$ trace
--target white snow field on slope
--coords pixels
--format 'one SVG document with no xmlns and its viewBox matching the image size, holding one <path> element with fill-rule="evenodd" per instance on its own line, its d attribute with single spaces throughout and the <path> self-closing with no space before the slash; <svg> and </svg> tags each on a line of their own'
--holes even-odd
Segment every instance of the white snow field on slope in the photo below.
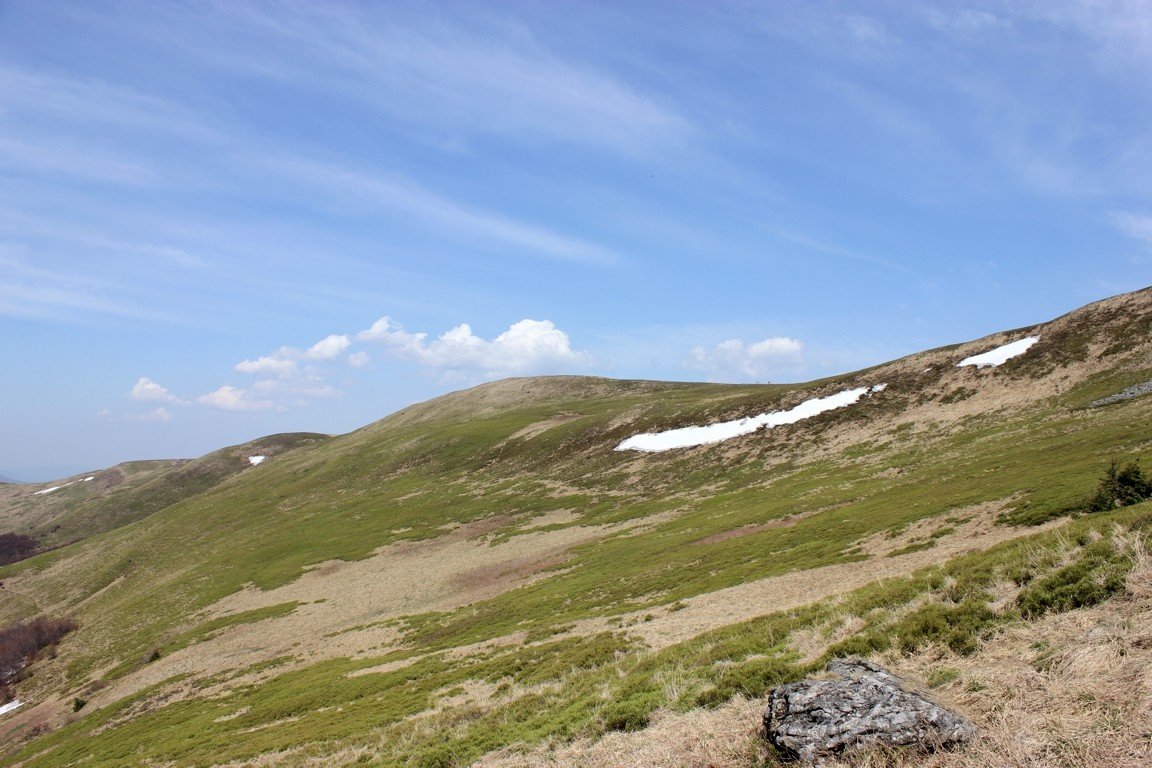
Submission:
<svg viewBox="0 0 1152 768">
<path fill-rule="evenodd" d="M 84 480 L 71 481 L 67 483 L 64 483 L 58 486 L 54 486 L 34 492 L 33 495 L 38 495 L 47 494 L 53 492 L 70 485 L 81 482 L 88 482 L 94 480 L 96 476 L 91 476 L 83 479 Z"/>
<path fill-rule="evenodd" d="M 55 486 L 40 490 L 32 493 L 34 495 L 41 495 L 51 493 L 72 484 L 71 481 L 70 483 L 66 483 L 59 486 Z"/>
<path fill-rule="evenodd" d="M 19 700 L 14 700 L 6 704 L 0 705 L 0 716 L 14 710 L 22 706 L 23 702 Z"/>
<path fill-rule="evenodd" d="M 888 385 L 880 384 L 870 387 L 863 387 L 845 391 L 821 398 L 810 399 L 786 411 L 764 413 L 756 416 L 704 426 L 691 426 L 655 433 L 645 433 L 633 436 L 623 441 L 616 447 L 616 451 L 633 450 L 647 452 L 656 452 L 715 443 L 751 433 L 762 427 L 771 428 L 776 426 L 795 423 L 827 411 L 854 404 L 864 395 L 882 391 Z"/>
<path fill-rule="evenodd" d="M 1024 353 L 1040 339 L 1038 335 L 1021 339 L 983 353 L 966 358 L 958 363 L 956 367 L 974 366 L 978 368 L 999 366 L 1008 360 Z"/>
<path fill-rule="evenodd" d="M 263 455 L 249 456 L 248 459 L 251 465 L 254 466 L 261 464 L 267 457 Z"/>
</svg>

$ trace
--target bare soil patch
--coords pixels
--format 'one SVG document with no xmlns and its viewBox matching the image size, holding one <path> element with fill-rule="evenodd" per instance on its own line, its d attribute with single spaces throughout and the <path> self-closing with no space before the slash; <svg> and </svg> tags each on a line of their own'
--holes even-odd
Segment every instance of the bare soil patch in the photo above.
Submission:
<svg viewBox="0 0 1152 768">
<path fill-rule="evenodd" d="M 562 562 L 570 548 L 608 535 L 608 526 L 579 526 L 547 531 L 529 531 L 494 544 L 485 536 L 513 522 L 510 516 L 498 516 L 460 527 L 434 540 L 403 542 L 382 548 L 375 556 L 356 562 L 330 561 L 316 565 L 292 582 L 267 592 L 250 587 L 230 595 L 210 607 L 202 618 L 218 617 L 290 602 L 301 603 L 290 615 L 227 628 L 215 636 L 165 656 L 98 693 L 98 705 L 114 701 L 182 672 L 201 677 L 241 668 L 282 656 L 292 656 L 299 665 L 324 659 L 382 654 L 393 647 L 400 634 L 389 619 L 430 611 L 447 611 L 490 597 L 525 583 L 546 569 Z M 291 666 L 276 668 L 280 674 Z"/>
<path fill-rule="evenodd" d="M 531 439 L 554 427 L 564 424 L 577 419 L 581 418 L 583 414 L 572 412 L 563 412 L 555 415 L 549 418 L 529 425 L 512 434 L 509 439 Z"/>
<path fill-rule="evenodd" d="M 813 513 L 798 513 L 771 520 L 764 523 L 747 525 L 731 530 L 711 535 L 694 542 L 694 544 L 710 544 L 780 528 L 790 527 Z"/>
</svg>

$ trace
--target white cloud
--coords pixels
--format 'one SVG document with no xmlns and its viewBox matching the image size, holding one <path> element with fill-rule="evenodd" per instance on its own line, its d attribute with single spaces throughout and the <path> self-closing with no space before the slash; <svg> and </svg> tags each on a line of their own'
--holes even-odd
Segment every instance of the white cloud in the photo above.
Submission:
<svg viewBox="0 0 1152 768">
<path fill-rule="evenodd" d="M 280 400 L 291 400 L 292 404 L 299 405 L 305 405 L 309 400 L 330 398 L 338 396 L 340 392 L 325 381 L 322 376 L 312 374 L 287 379 L 281 378 L 260 380 L 253 384 L 252 389 L 268 397 L 274 397 Z"/>
<path fill-rule="evenodd" d="M 690 368 L 707 372 L 714 377 L 733 377 L 755 379 L 765 378 L 787 366 L 792 367 L 798 363 L 803 349 L 803 342 L 787 337 L 769 337 L 760 341 L 747 343 L 739 339 L 726 340 L 709 349 L 699 346 L 693 348 L 685 364 Z"/>
<path fill-rule="evenodd" d="M 165 423 L 170 422 L 174 419 L 174 415 L 167 409 L 162 406 L 159 406 L 152 410 L 132 417 L 134 420 L 143 421 L 152 421 Z"/>
<path fill-rule="evenodd" d="M 313 360 L 330 360 L 340 356 L 351 344 L 351 340 L 345 335 L 329 335 L 324 339 L 311 346 L 302 356 L 306 359 Z"/>
<path fill-rule="evenodd" d="M 144 402 L 156 402 L 172 404 L 186 404 L 186 401 L 174 396 L 163 386 L 151 380 L 147 377 L 141 377 L 132 388 L 129 394 L 131 399 Z"/>
<path fill-rule="evenodd" d="M 1148 248 L 1152 250 L 1152 215 L 1140 214 L 1135 214 L 1128 212 L 1116 212 L 1111 215 L 1112 221 L 1119 230 L 1125 234 L 1140 241 Z"/>
<path fill-rule="evenodd" d="M 295 373 L 297 365 L 294 360 L 285 358 L 278 355 L 272 356 L 262 356 L 255 360 L 245 360 L 234 366 L 234 370 L 242 373 L 253 374 L 269 374 L 285 376 Z"/>
<path fill-rule="evenodd" d="M 347 335 L 337 335 L 333 334 L 326 337 L 305 350 L 283 345 L 277 352 L 270 355 L 262 356 L 254 360 L 245 360 L 235 365 L 234 370 L 242 373 L 264 375 L 274 375 L 284 377 L 291 377 L 297 375 L 298 371 L 297 361 L 326 361 L 336 359 L 351 346 L 352 342 Z"/>
<path fill-rule="evenodd" d="M 369 367 L 371 362 L 371 359 L 367 352 L 360 351 L 349 355 L 348 360 L 349 363 L 352 367 L 362 369 Z"/>
<path fill-rule="evenodd" d="M 414 352 L 422 347 L 427 336 L 427 333 L 409 333 L 404 331 L 400 325 L 393 322 L 390 317 L 385 316 L 374 322 L 369 329 L 357 333 L 357 339 L 363 341 L 383 342 L 394 348 L 409 349 Z"/>
<path fill-rule="evenodd" d="M 413 361 L 427 367 L 447 372 L 475 373 L 487 377 L 568 370 L 588 367 L 594 361 L 589 353 L 572 350 L 568 335 L 550 321 L 525 319 L 513 324 L 505 331 L 490 341 L 475 335 L 468 323 L 456 326 L 429 343 L 427 333 L 410 333 L 387 317 L 383 317 L 370 328 L 358 334 L 357 339 L 385 344 L 393 356 Z"/>
<path fill-rule="evenodd" d="M 271 409 L 276 405 L 270 400 L 254 399 L 246 389 L 225 385 L 212 392 L 198 397 L 197 402 L 217 409 L 229 411 L 254 411 Z"/>
<path fill-rule="evenodd" d="M 336 360 L 344 354 L 353 343 L 349 336 L 341 334 L 331 334 L 306 349 L 283 346 L 274 353 L 238 363 L 233 367 L 237 372 L 264 377 L 251 385 L 251 391 L 228 386 L 197 399 L 201 403 L 226 410 L 261 410 L 288 405 L 302 406 L 313 400 L 338 396 L 340 392 L 326 382 L 319 364 Z M 360 352 L 349 355 L 349 362 L 355 367 L 364 367 L 368 361 L 367 353 Z"/>
</svg>

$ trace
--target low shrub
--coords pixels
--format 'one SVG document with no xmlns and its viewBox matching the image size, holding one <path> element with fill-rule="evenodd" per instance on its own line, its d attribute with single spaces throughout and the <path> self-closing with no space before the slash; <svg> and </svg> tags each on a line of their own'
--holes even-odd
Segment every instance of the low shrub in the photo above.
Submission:
<svg viewBox="0 0 1152 768">
<path fill-rule="evenodd" d="M 926 605 L 902 618 L 891 629 L 901 650 L 908 653 L 932 643 L 944 645 L 957 653 L 965 655 L 975 652 L 979 640 L 998 619 L 996 613 L 980 600 L 967 600 L 959 605 L 935 604 Z"/>
<path fill-rule="evenodd" d="M 1052 612 L 1056 613 L 1098 604 L 1124 589 L 1125 576 L 1131 565 L 1130 559 L 1118 553 L 1108 540 L 1102 540 L 1085 546 L 1077 561 L 1046 576 L 1036 579 L 1018 595 L 1017 604 L 1024 617 L 1033 618 Z"/>
<path fill-rule="evenodd" d="M 978 641 L 988 635 L 1001 618 L 980 599 L 968 599 L 959 604 L 935 603 L 922 606 L 892 623 L 861 632 L 830 647 L 826 653 L 828 657 L 867 656 L 873 653 L 886 651 L 894 647 L 905 653 L 911 653 L 930 644 L 945 646 L 958 654 L 969 655 L 978 648 Z"/>
<path fill-rule="evenodd" d="M 39 617 L 26 622 L 17 622 L 0 632 L 0 685 L 6 685 L 18 680 L 22 671 L 40 650 L 57 644 L 63 636 L 77 628 L 77 623 L 72 618 L 58 618 Z"/>
<path fill-rule="evenodd" d="M 612 731 L 636 731 L 644 729 L 648 725 L 651 713 L 659 706 L 659 698 L 654 694 L 633 697 L 609 704 L 602 709 L 601 716 L 605 730 Z"/>
<path fill-rule="evenodd" d="M 38 552 L 39 545 L 36 539 L 22 534 L 10 533 L 0 534 L 0 566 L 5 565 L 29 558 Z"/>
<path fill-rule="evenodd" d="M 778 685 L 799 680 L 808 670 L 786 660 L 770 656 L 754 658 L 740 664 L 729 666 L 721 673 L 713 686 L 700 693 L 697 697 L 697 703 L 702 706 L 717 706 L 726 702 L 739 694 L 749 698 L 757 698 L 763 696 L 772 688 Z"/>
</svg>

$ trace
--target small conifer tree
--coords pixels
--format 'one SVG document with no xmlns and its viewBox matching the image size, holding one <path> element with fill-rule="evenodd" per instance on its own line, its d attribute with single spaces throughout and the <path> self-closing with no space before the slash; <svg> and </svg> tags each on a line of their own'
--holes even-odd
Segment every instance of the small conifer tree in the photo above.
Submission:
<svg viewBox="0 0 1152 768">
<path fill-rule="evenodd" d="M 1087 506 L 1090 511 L 1105 511 L 1117 507 L 1139 503 L 1152 497 L 1152 482 L 1144 474 L 1137 461 L 1132 461 L 1121 467 L 1114 458 L 1099 483 L 1096 491 L 1089 500 Z"/>
</svg>

